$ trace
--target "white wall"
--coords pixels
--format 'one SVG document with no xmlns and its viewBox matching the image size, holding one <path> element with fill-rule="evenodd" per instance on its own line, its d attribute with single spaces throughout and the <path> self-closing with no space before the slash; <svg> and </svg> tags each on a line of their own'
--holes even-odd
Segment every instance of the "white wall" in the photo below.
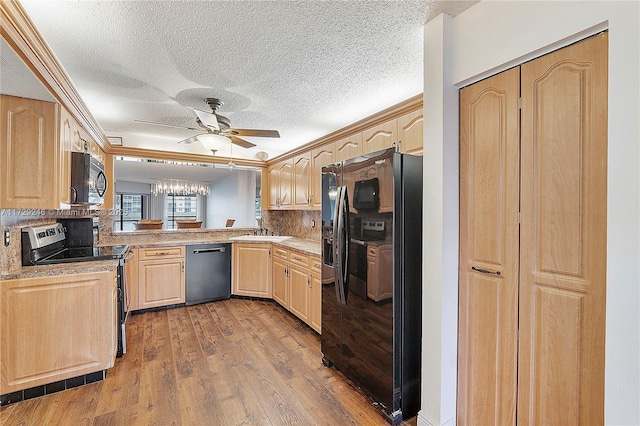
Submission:
<svg viewBox="0 0 640 426">
<path fill-rule="evenodd" d="M 457 351 L 457 315 L 449 315 L 457 309 L 457 277 L 449 272 L 458 262 L 457 251 L 458 235 L 447 227 L 447 221 L 458 216 L 458 206 L 450 199 L 459 195 L 451 176 L 458 171 L 457 159 L 450 157 L 458 143 L 457 133 L 451 130 L 451 120 L 458 121 L 458 112 L 452 108 L 451 91 L 604 29 L 609 29 L 609 71 L 608 198 L 606 356 L 605 367 L 605 423 L 613 425 L 640 424 L 640 196 L 640 105 L 640 29 L 640 4 L 636 1 L 621 2 L 593 1 L 560 2 L 490 1 L 484 0 L 453 19 L 439 17 L 425 25 L 425 85 L 424 89 L 425 119 L 425 199 L 424 264 L 423 383 L 422 407 L 419 424 L 455 424 L 455 401 L 456 375 L 451 366 Z"/>
<path fill-rule="evenodd" d="M 217 182 L 211 186 L 211 193 L 207 197 L 206 224 L 207 228 L 224 228 L 226 224 L 226 220 L 230 218 L 235 219 L 234 228 L 251 227 L 256 227 L 255 210 L 256 184 L 256 172 L 252 171 L 239 171 L 239 172 L 227 178 Z"/>
</svg>

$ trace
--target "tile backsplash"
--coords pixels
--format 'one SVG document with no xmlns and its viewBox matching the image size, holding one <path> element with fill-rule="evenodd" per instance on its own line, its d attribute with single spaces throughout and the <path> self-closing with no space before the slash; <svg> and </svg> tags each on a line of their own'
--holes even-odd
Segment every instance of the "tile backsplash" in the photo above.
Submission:
<svg viewBox="0 0 640 426">
<path fill-rule="evenodd" d="M 287 210 L 263 210 L 263 227 L 268 229 L 269 235 L 272 232 L 277 235 L 288 235 L 300 238 L 309 239 L 320 241 L 321 235 L 321 211 Z"/>
</svg>

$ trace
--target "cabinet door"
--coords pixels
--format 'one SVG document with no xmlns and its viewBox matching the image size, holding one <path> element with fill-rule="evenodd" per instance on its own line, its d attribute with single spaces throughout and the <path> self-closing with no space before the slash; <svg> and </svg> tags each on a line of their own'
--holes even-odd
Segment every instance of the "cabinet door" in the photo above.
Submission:
<svg viewBox="0 0 640 426">
<path fill-rule="evenodd" d="M 175 259 L 170 259 L 148 260 L 140 261 L 138 267 L 138 274 L 139 308 L 143 309 L 160 306 L 164 306 L 181 303 L 185 303 L 185 290 L 184 259 L 177 258 Z"/>
<path fill-rule="evenodd" d="M 139 249 L 131 249 L 129 255 L 131 258 L 125 265 L 125 275 L 127 290 L 127 294 L 129 301 L 129 309 L 132 311 L 139 309 L 138 284 L 138 253 Z"/>
<path fill-rule="evenodd" d="M 69 204 L 71 201 L 71 155 L 74 133 L 77 126 L 75 120 L 67 110 L 61 107 L 60 110 L 60 129 L 59 166 L 60 172 L 58 173 L 59 181 L 58 189 L 61 203 Z"/>
<path fill-rule="evenodd" d="M 279 173 L 279 169 L 277 166 L 273 166 L 268 169 L 267 174 L 268 192 L 267 205 L 268 209 L 274 209 L 280 206 L 280 202 L 279 196 L 280 192 Z"/>
<path fill-rule="evenodd" d="M 337 162 L 346 160 L 355 157 L 362 155 L 363 151 L 362 137 L 362 133 L 358 133 L 342 139 L 335 142 L 335 146 L 334 150 L 335 154 L 335 161 Z"/>
<path fill-rule="evenodd" d="M 308 323 L 309 305 L 309 298 L 311 283 L 311 277 L 307 268 L 291 264 L 289 267 L 289 275 L 291 296 L 289 310 L 304 321 Z"/>
<path fill-rule="evenodd" d="M 310 153 L 308 152 L 298 156 L 294 157 L 293 162 L 293 207 L 297 209 L 309 209 L 310 205 L 310 194 L 309 192 L 310 184 L 311 166 Z"/>
<path fill-rule="evenodd" d="M 287 309 L 289 309 L 289 295 L 290 289 L 288 277 L 287 278 L 288 266 L 287 261 L 278 258 L 274 256 L 273 259 L 272 280 L 273 290 L 273 299 L 277 301 L 281 305 Z"/>
<path fill-rule="evenodd" d="M 233 262 L 233 294 L 238 295 L 259 297 L 266 298 L 272 298 L 272 271 L 271 248 L 271 244 L 254 244 L 234 243 Z"/>
<path fill-rule="evenodd" d="M 280 199 L 279 208 L 289 208 L 293 207 L 292 191 L 293 179 L 293 160 L 288 160 L 284 162 L 279 164 L 279 171 L 278 175 L 279 185 L 279 201 Z"/>
<path fill-rule="evenodd" d="M 516 412 L 517 303 L 518 285 L 519 138 L 518 100 L 519 94 L 519 69 L 515 68 L 460 90 L 460 244 L 459 291 L 458 395 L 458 421 L 460 425 L 486 424 L 514 425 Z M 497 272 L 493 274 L 483 273 L 479 270 Z"/>
<path fill-rule="evenodd" d="M 114 298 L 115 271 L 103 271 L 99 272 L 0 281 L 0 309 L 2 316 L 0 323 L 2 374 L 0 374 L 0 395 L 90 373 L 109 368 L 112 364 L 115 317 Z"/>
<path fill-rule="evenodd" d="M 398 141 L 397 132 L 397 121 L 394 119 L 370 128 L 363 131 L 363 154 L 372 152 L 392 147 Z"/>
<path fill-rule="evenodd" d="M 423 116 L 423 110 L 421 109 L 400 117 L 397 119 L 399 146 L 400 152 L 421 156 L 423 153 L 423 125 L 424 121 Z"/>
<path fill-rule="evenodd" d="M 308 323 L 316 332 L 321 333 L 322 303 L 322 288 L 321 275 L 322 263 L 319 258 L 310 258 L 311 286 L 309 297 L 309 319 Z"/>
<path fill-rule="evenodd" d="M 380 189 L 379 192 L 379 212 L 393 212 L 394 192 L 394 173 L 392 161 L 385 161 L 385 162 L 377 166 L 377 175 L 379 182 Z"/>
<path fill-rule="evenodd" d="M 311 157 L 311 206 L 313 210 L 319 210 L 322 205 L 322 166 L 334 163 L 334 156 L 333 147 L 330 145 L 326 145 L 312 150 Z"/>
<path fill-rule="evenodd" d="M 57 164 L 59 142 L 57 138 L 58 119 L 57 104 L 53 103 L 4 95 L 0 96 L 0 122 L 2 130 L 0 137 L 0 209 L 40 209 L 59 208 Z"/>
</svg>

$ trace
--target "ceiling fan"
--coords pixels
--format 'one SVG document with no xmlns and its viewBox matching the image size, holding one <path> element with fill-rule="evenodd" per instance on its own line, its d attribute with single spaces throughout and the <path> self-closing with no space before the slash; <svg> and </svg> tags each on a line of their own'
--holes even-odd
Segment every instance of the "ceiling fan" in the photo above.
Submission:
<svg viewBox="0 0 640 426">
<path fill-rule="evenodd" d="M 212 112 L 203 111 L 195 108 L 193 110 L 196 115 L 196 121 L 200 128 L 167 124 L 140 120 L 134 120 L 137 122 L 168 127 L 180 128 L 195 131 L 206 131 L 199 134 L 180 141 L 178 143 L 190 144 L 196 142 L 200 142 L 208 149 L 215 153 L 216 149 L 215 138 L 224 138 L 239 146 L 246 148 L 250 148 L 256 145 L 239 137 L 239 136 L 279 138 L 281 134 L 276 130 L 241 129 L 231 128 L 231 124 L 229 119 L 217 113 L 217 109 L 223 105 L 222 101 L 216 98 L 206 98 L 205 101 L 211 108 Z M 214 138 L 202 138 L 203 135 L 214 135 Z"/>
</svg>

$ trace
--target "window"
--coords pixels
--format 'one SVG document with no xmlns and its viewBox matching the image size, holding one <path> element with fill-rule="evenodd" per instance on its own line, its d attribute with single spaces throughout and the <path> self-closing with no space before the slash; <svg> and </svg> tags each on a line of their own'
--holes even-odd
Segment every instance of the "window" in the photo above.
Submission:
<svg viewBox="0 0 640 426">
<path fill-rule="evenodd" d="M 147 217 L 146 216 L 147 196 L 140 194 L 116 194 L 115 203 L 115 207 L 117 214 L 114 219 L 114 230 L 128 231 L 135 230 L 134 222 Z"/>
<path fill-rule="evenodd" d="M 166 229 L 177 229 L 176 220 L 193 219 L 194 221 L 197 217 L 197 195 L 182 195 L 168 194 L 166 199 L 167 213 L 167 220 Z"/>
</svg>

